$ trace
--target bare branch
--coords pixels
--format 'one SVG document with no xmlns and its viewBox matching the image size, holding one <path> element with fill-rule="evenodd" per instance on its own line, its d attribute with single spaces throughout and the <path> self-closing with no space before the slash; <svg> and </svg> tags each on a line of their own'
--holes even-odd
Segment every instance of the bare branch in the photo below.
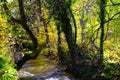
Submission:
<svg viewBox="0 0 120 80">
<path fill-rule="evenodd" d="M 120 3 L 115 3 L 111 0 L 110 0 L 113 5 L 120 5 Z"/>
<path fill-rule="evenodd" d="M 113 5 L 106 5 L 109 6 L 116 6 L 120 5 L 120 3 L 115 3 L 111 0 L 110 0 L 112 4 Z"/>
<path fill-rule="evenodd" d="M 120 12 L 115 13 L 111 18 L 110 17 L 107 21 L 103 22 L 106 23 L 112 20 L 114 20 L 115 17 L 120 14 Z"/>
</svg>

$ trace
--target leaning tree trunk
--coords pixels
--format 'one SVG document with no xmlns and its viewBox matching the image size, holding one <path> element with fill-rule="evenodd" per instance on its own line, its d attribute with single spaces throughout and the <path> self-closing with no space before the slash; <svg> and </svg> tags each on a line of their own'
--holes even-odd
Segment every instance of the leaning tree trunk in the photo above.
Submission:
<svg viewBox="0 0 120 80">
<path fill-rule="evenodd" d="M 26 17 L 24 11 L 23 0 L 18 0 L 19 6 L 20 16 L 21 20 L 21 24 L 23 28 L 28 34 L 32 41 L 34 48 L 34 49 L 38 47 L 38 44 L 37 39 L 29 28 L 29 25 L 28 27 Z"/>
<path fill-rule="evenodd" d="M 27 33 L 31 39 L 33 44 L 33 53 L 31 54 L 24 54 L 26 55 L 22 57 L 16 64 L 16 69 L 19 70 L 25 62 L 29 60 L 29 59 L 33 59 L 37 57 L 39 53 L 38 48 L 38 43 L 37 39 L 29 28 L 28 24 L 27 26 L 27 21 L 24 10 L 24 5 L 23 0 L 18 0 L 19 8 L 20 15 L 21 25 L 23 28 Z"/>
<path fill-rule="evenodd" d="M 5 10 L 6 15 L 10 17 L 10 21 L 9 19 L 8 22 L 12 23 L 10 22 L 20 24 L 22 27 L 24 29 L 31 39 L 33 44 L 33 53 L 31 54 L 25 54 L 21 59 L 16 62 L 16 67 L 14 67 L 18 70 L 22 67 L 25 62 L 31 59 L 33 59 L 37 57 L 39 53 L 39 48 L 37 39 L 29 28 L 28 24 L 27 26 L 27 21 L 24 10 L 23 1 L 24 0 L 18 0 L 19 7 L 20 19 L 16 19 L 12 16 L 10 11 L 8 7 L 7 6 L 5 1 L 2 2 L 4 2 L 3 6 L 4 12 Z"/>
</svg>

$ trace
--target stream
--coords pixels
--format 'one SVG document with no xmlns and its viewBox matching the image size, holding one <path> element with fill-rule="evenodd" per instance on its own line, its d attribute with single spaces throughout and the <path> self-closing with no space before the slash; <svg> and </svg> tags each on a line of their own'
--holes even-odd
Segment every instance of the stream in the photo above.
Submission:
<svg viewBox="0 0 120 80">
<path fill-rule="evenodd" d="M 75 80 L 75 79 L 63 71 L 61 67 L 56 64 L 58 63 L 54 60 L 50 60 L 42 57 L 38 57 L 38 58 L 34 60 L 30 60 L 25 63 L 22 68 L 18 71 L 18 75 L 20 79 L 21 80 Z"/>
</svg>

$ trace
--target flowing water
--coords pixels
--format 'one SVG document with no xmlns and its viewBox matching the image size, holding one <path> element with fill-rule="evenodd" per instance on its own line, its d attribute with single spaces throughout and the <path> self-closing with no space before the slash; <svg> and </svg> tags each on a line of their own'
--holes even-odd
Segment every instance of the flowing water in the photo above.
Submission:
<svg viewBox="0 0 120 80">
<path fill-rule="evenodd" d="M 54 60 L 50 60 L 43 57 L 38 57 L 38 58 L 34 60 L 30 60 L 24 64 L 21 70 L 19 70 L 18 75 L 20 78 L 20 80 L 75 80 L 75 79 L 65 74 L 64 71 L 59 67 L 61 66 L 58 66 L 56 61 Z"/>
</svg>

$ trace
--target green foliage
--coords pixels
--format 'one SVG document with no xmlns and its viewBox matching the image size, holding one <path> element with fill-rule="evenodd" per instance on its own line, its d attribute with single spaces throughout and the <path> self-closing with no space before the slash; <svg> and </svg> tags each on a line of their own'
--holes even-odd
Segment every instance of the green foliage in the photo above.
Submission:
<svg viewBox="0 0 120 80">
<path fill-rule="evenodd" d="M 0 58 L 1 62 L 0 63 L 0 70 L 1 68 L 0 73 L 3 73 L 1 77 L 0 76 L 0 80 L 18 80 L 17 72 L 9 63 L 8 65 L 9 60 L 8 62 L 6 58 L 8 57 L 5 58 L 1 57 Z"/>
<path fill-rule="evenodd" d="M 118 64 L 119 63 L 104 63 L 104 68 L 99 70 L 101 71 L 96 73 L 95 74 L 93 77 L 95 80 L 102 80 L 100 79 L 109 80 L 119 80 L 120 78 L 119 79 L 120 72 L 120 68 Z"/>
<path fill-rule="evenodd" d="M 13 67 L 13 62 L 12 60 L 11 62 L 12 58 L 11 56 L 13 56 L 9 54 L 11 54 L 8 45 L 9 47 L 9 41 L 11 37 L 11 34 L 9 33 L 9 29 L 7 29 L 8 27 L 6 23 L 6 21 L 3 17 L 2 19 L 0 15 L 0 37 L 1 35 L 0 40 L 1 40 L 0 43 L 1 44 L 0 47 L 0 73 L 3 73 L 0 78 L 0 80 L 17 80 L 18 79 L 17 75 L 17 71 L 13 68 L 14 66 Z"/>
<path fill-rule="evenodd" d="M 6 65 L 7 67 L 4 66 L 4 73 L 0 78 L 0 80 L 18 80 L 17 71 L 9 66 L 10 65 Z"/>
<path fill-rule="evenodd" d="M 0 68 L 2 68 L 4 66 L 5 62 L 5 60 L 2 60 L 4 59 L 0 57 L 0 62 L 1 60 L 0 64 Z"/>
</svg>

